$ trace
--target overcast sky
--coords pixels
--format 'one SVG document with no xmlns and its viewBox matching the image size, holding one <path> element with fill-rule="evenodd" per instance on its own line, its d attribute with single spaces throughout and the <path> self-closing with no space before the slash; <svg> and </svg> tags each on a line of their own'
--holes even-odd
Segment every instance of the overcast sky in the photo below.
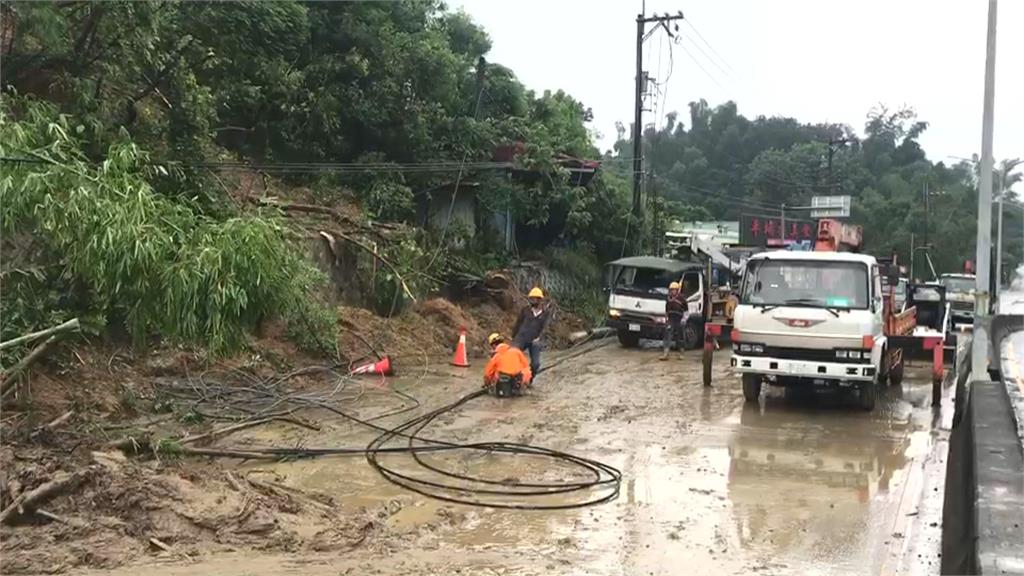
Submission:
<svg viewBox="0 0 1024 576">
<path fill-rule="evenodd" d="M 680 43 L 674 46 L 674 69 L 657 106 L 659 112 L 679 111 L 688 124 L 687 102 L 703 97 L 713 106 L 732 99 L 746 117 L 781 115 L 794 117 L 803 122 L 845 122 L 862 134 L 866 112 L 880 101 L 892 107 L 909 104 L 931 125 L 921 140 L 930 160 L 951 162 L 948 156 L 969 157 L 980 150 L 987 4 L 984 0 L 647 0 L 647 14 L 683 11 L 690 25 L 680 25 Z M 493 47 L 487 59 L 510 67 L 529 89 L 564 89 L 595 111 L 592 128 L 602 135 L 598 145 L 605 151 L 614 140 L 617 120 L 629 127 L 633 109 L 636 19 L 642 0 L 451 0 L 452 8 L 463 7 L 491 36 Z M 994 157 L 1024 157 L 1024 0 L 1004 0 L 999 4 Z M 655 78 L 664 79 L 669 71 L 668 39 L 659 31 L 645 45 L 645 66 Z M 644 124 L 655 122 L 655 114 L 646 113 Z"/>
</svg>

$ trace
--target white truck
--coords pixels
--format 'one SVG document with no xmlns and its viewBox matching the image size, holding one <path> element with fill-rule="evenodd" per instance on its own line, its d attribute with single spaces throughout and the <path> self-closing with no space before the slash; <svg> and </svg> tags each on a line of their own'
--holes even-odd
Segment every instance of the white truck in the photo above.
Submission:
<svg viewBox="0 0 1024 576">
<path fill-rule="evenodd" d="M 703 265 L 673 259 L 647 256 L 638 256 L 619 259 L 608 264 L 607 290 L 609 294 L 606 325 L 616 330 L 619 342 L 625 347 L 637 347 L 642 339 L 663 339 L 666 321 L 666 303 L 669 284 L 673 282 L 683 282 L 683 292 L 687 299 L 690 318 L 678 339 L 685 348 L 693 348 L 699 345 L 703 327 L 703 315 L 705 307 L 706 282 Z"/>
<path fill-rule="evenodd" d="M 757 402 L 763 384 L 795 388 L 840 387 L 856 390 L 860 406 L 867 411 L 875 408 L 875 385 L 888 374 L 886 347 L 885 306 L 878 261 L 872 256 L 831 250 L 819 240 L 814 252 L 773 251 L 754 255 L 748 261 L 732 326 L 733 353 L 730 364 L 741 376 L 746 401 Z M 837 228 L 845 229 L 845 225 L 833 221 Z M 836 240 L 831 249 L 843 243 Z M 859 245 L 859 226 L 855 241 Z"/>
<path fill-rule="evenodd" d="M 976 277 L 972 274 L 960 273 L 947 273 L 940 276 L 939 281 L 946 289 L 946 298 L 951 307 L 952 319 L 955 326 L 964 325 L 972 325 L 975 306 Z"/>
</svg>

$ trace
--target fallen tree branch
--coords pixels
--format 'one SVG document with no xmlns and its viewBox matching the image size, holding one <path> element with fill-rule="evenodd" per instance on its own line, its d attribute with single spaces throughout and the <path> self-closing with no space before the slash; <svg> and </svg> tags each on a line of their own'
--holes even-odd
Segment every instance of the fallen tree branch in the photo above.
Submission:
<svg viewBox="0 0 1024 576">
<path fill-rule="evenodd" d="M 179 551 L 172 546 L 154 537 L 149 538 L 149 543 L 153 546 L 167 553 L 180 556 L 189 561 L 193 560 L 189 554 L 183 551 Z"/>
<path fill-rule="evenodd" d="M 226 458 L 251 459 L 279 459 L 278 455 L 230 449 L 199 448 L 181 447 L 180 454 L 184 455 L 193 456 L 222 457 Z"/>
<path fill-rule="evenodd" d="M 74 410 L 68 410 L 67 412 L 45 425 L 32 432 L 29 439 L 33 439 L 44 431 L 50 431 L 63 424 L 74 414 Z"/>
<path fill-rule="evenodd" d="M 329 506 L 310 497 L 300 490 L 273 482 L 257 480 L 247 475 L 245 480 L 255 487 L 280 497 L 287 499 L 294 499 L 298 500 L 302 503 L 311 505 L 326 513 L 331 513 L 335 511 Z"/>
<path fill-rule="evenodd" d="M 119 450 L 123 452 L 134 453 L 140 452 L 144 449 L 151 449 L 151 437 L 148 435 L 141 435 L 137 437 L 133 436 L 129 436 L 116 441 L 110 442 L 103 447 L 108 450 Z"/>
<path fill-rule="evenodd" d="M 169 545 L 154 537 L 149 538 L 149 543 L 155 547 L 168 553 L 173 554 L 175 553 L 175 550 Z"/>
<path fill-rule="evenodd" d="M 232 473 L 231 471 L 226 471 L 225 474 L 228 482 L 232 487 L 236 491 L 244 494 L 246 492 L 242 486 Z"/>
<path fill-rule="evenodd" d="M 5 399 L 12 391 L 16 389 L 15 383 L 19 374 L 23 372 L 27 367 L 44 354 L 49 347 L 57 340 L 58 334 L 53 334 L 24 357 L 5 374 L 2 382 L 0 382 L 0 400 Z"/>
<path fill-rule="evenodd" d="M 23 514 L 27 511 L 34 511 L 36 506 L 64 491 L 72 489 L 84 480 L 88 471 L 79 471 L 73 473 L 59 472 L 53 480 L 49 481 L 30 491 L 21 493 L 11 504 L 0 513 L 0 523 L 6 522 L 16 516 Z"/>
<path fill-rule="evenodd" d="M 35 510 L 35 513 L 48 519 L 54 521 L 67 525 L 71 525 L 71 522 L 61 516 L 57 515 L 46 510 L 41 508 Z"/>
<path fill-rule="evenodd" d="M 246 460 L 253 459 L 277 459 L 278 455 L 231 449 L 195 448 L 188 446 L 183 446 L 179 444 L 167 451 L 180 456 L 192 456 L 237 458 Z M 160 451 L 159 445 L 154 443 L 149 437 L 129 437 L 106 445 L 107 449 L 117 449 L 130 454 L 153 453 Z"/>
<path fill-rule="evenodd" d="M 312 425 L 295 419 L 282 416 L 273 416 L 256 420 L 252 420 L 236 424 L 195 436 L 187 437 L 181 439 L 177 442 L 182 445 L 193 443 L 201 440 L 212 439 L 219 437 L 241 430 L 261 425 L 275 421 L 282 421 L 286 422 L 313 430 L 317 429 Z"/>
<path fill-rule="evenodd" d="M 56 326 L 21 336 L 4 342 L 0 342 L 0 350 L 2 350 L 27 342 L 40 338 L 78 329 L 81 327 L 78 318 L 73 319 Z"/>
<path fill-rule="evenodd" d="M 398 271 L 397 267 L 375 249 L 344 233 L 336 231 L 331 232 L 319 231 L 320 236 L 330 243 L 332 242 L 331 234 L 334 234 L 373 255 L 376 259 L 389 268 L 399 281 L 406 295 L 415 303 L 417 300 L 409 288 L 402 274 Z"/>
</svg>

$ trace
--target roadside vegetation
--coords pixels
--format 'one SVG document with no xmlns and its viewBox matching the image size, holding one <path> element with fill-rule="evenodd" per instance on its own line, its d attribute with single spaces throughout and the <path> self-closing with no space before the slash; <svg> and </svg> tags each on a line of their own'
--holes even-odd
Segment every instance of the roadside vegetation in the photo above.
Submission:
<svg viewBox="0 0 1024 576">
<path fill-rule="evenodd" d="M 805 124 L 790 118 L 744 118 L 735 103 L 691 102 L 688 117 L 655 118 L 644 134 L 649 212 L 659 211 L 660 229 L 630 219 L 632 154 L 623 129 L 613 152 L 597 150 L 588 107 L 567 93 L 528 91 L 509 68 L 487 60 L 491 39 L 470 17 L 433 0 L 393 2 L 178 2 L 174 1 L 3 2 L 2 214 L 4 339 L 78 316 L 93 331 L 123 330 L 138 343 L 151 338 L 200 345 L 218 354 L 239 348 L 253 328 L 268 318 L 282 318 L 305 349 L 331 351 L 334 316 L 323 300 L 324 278 L 307 262 L 309 234 L 291 223 L 291 214 L 248 200 L 306 192 L 305 200 L 328 208 L 356 206 L 357 215 L 343 214 L 372 279 L 366 306 L 386 315 L 458 278 L 478 277 L 517 258 L 540 260 L 569 273 L 581 288 L 560 297 L 561 305 L 596 320 L 601 317 L 600 266 L 618 255 L 653 250 L 655 236 L 673 220 L 728 219 L 780 205 L 806 205 L 814 194 L 851 194 L 855 220 L 865 224 L 869 250 L 909 256 L 910 236 L 929 241 L 937 268 L 958 270 L 973 251 L 976 174 L 969 162 L 931 162 L 917 142 L 927 126 L 910 109 L 870 111 L 862 137 L 847 125 Z M 439 190 L 455 186 L 473 190 L 481 207 L 512 215 L 520 225 L 514 252 L 484 233 L 469 236 L 455 226 L 426 232 L 418 208 Z M 559 158 L 559 154 L 604 162 L 587 187 L 576 186 Z M 492 165 L 496 148 L 522 142 L 514 167 L 531 177 L 512 178 Z M 1021 259 L 1019 243 L 1008 243 L 1010 269 Z"/>
</svg>

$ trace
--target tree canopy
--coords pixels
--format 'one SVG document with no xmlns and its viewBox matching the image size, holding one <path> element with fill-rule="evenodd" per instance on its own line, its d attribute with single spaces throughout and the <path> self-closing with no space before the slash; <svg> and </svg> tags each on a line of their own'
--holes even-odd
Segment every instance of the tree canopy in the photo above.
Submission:
<svg viewBox="0 0 1024 576">
<path fill-rule="evenodd" d="M 418 225 L 415 207 L 435 191 L 456 182 L 474 182 L 479 203 L 515 216 L 520 228 L 518 248 L 525 252 L 566 246 L 594 261 L 609 260 L 660 232 L 629 217 L 632 151 L 622 129 L 614 152 L 585 188 L 574 182 L 561 158 L 596 158 L 587 105 L 561 90 L 535 92 L 526 88 L 509 68 L 487 60 L 491 39 L 466 13 L 450 10 L 438 0 L 363 2 L 110 0 L 105 2 L 16 0 L 0 3 L 0 49 L 5 163 L 3 243 L 8 255 L 32 226 L 43 233 L 29 249 L 17 251 L 19 269 L 2 269 L 6 281 L 28 270 L 20 300 L 5 299 L 5 316 L 20 319 L 10 330 L 46 325 L 51 317 L 32 311 L 86 309 L 100 316 L 125 320 L 136 335 L 153 332 L 227 348 L 241 340 L 241 330 L 289 304 L 309 281 L 289 282 L 280 271 L 309 276 L 285 249 L 288 235 L 275 218 L 237 205 L 218 173 L 241 168 L 287 187 L 305 187 L 326 204 L 352 200 L 360 205 L 364 218 Z M 743 117 L 734 101 L 713 107 L 701 100 L 644 132 L 645 169 L 659 210 L 682 219 L 736 218 L 742 213 L 805 205 L 817 194 L 850 194 L 854 200 L 853 220 L 865 226 L 869 251 L 909 256 L 910 236 L 933 244 L 932 256 L 940 270 L 956 270 L 973 254 L 977 181 L 974 165 L 929 162 L 918 141 L 928 127 L 910 108 L 870 110 L 861 135 L 848 125 L 804 123 L 793 118 Z M 396 244 L 395 259 L 416 279 L 437 279 L 455 267 L 500 260 L 503 246 L 443 240 L 424 233 Z M 521 179 L 493 165 L 495 150 L 518 142 L 514 166 Z M 1020 242 L 1007 242 L 1009 269 L 1022 258 Z M 997 181 L 1012 185 L 1020 176 L 1008 163 Z M 317 322 L 315 310 L 291 310 L 291 316 Z M 133 229 L 153 232 L 143 241 L 129 241 Z M 102 222 L 117 224 L 94 241 Z M 1007 237 L 1020 238 L 1020 226 L 1008 225 Z M 183 270 L 176 285 L 164 275 Z M 203 261 L 220 253 L 213 267 Z"/>
<path fill-rule="evenodd" d="M 728 102 L 713 108 L 704 100 L 689 105 L 689 122 L 685 125 L 674 112 L 666 117 L 661 128 L 647 127 L 644 136 L 645 171 L 651 176 L 648 187 L 677 207 L 700 208 L 709 218 L 736 219 L 742 214 L 778 215 L 783 204 L 791 207 L 790 217 L 807 217 L 807 212 L 793 211 L 792 207 L 808 206 L 813 195 L 850 195 L 852 199 L 852 221 L 864 225 L 866 250 L 878 254 L 898 253 L 904 262 L 909 261 L 912 234 L 916 245 L 931 244 L 930 255 L 939 271 L 960 271 L 965 261 L 974 258 L 977 205 L 977 183 L 973 163 L 963 161 L 952 165 L 929 161 L 917 140 L 928 127 L 911 108 L 890 109 L 881 104 L 868 112 L 861 137 L 851 126 L 836 124 L 805 124 L 791 118 L 765 117 L 747 118 L 738 113 L 737 103 Z M 1007 215 L 1003 234 L 1015 240 L 1005 242 L 1009 270 L 1021 261 L 1021 218 Z M 630 142 L 620 138 L 614 147 L 618 155 L 631 155 Z M 1020 176 L 1010 169 L 1006 189 Z"/>
</svg>

